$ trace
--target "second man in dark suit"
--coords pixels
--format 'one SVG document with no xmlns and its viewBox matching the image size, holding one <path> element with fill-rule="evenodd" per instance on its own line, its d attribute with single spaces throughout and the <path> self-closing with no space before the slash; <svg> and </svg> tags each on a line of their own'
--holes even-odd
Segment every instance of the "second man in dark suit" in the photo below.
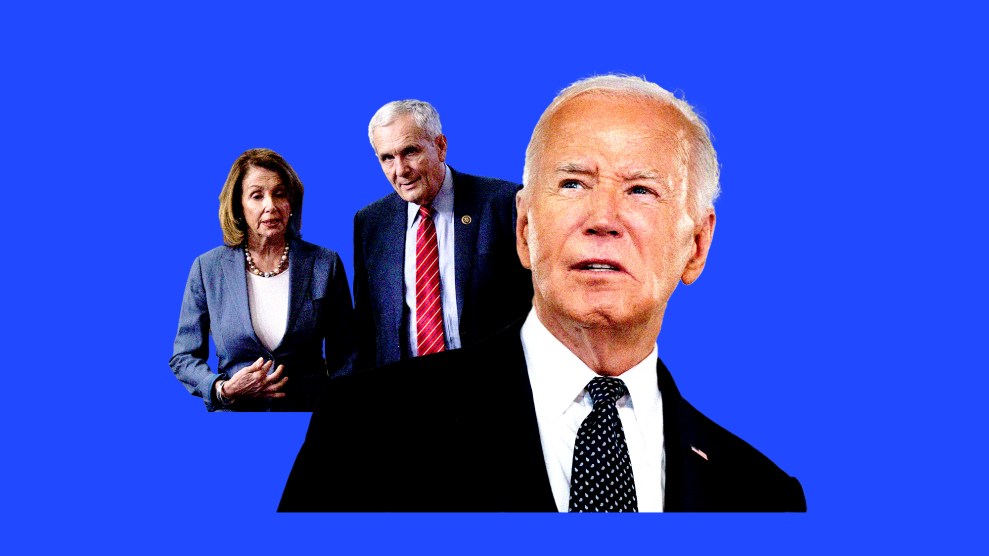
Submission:
<svg viewBox="0 0 989 556">
<path fill-rule="evenodd" d="M 446 166 L 447 140 L 442 131 L 438 113 L 430 104 L 416 99 L 390 102 L 378 110 L 369 123 L 369 139 L 383 171 L 395 191 L 361 210 L 355 215 L 354 246 L 354 289 L 358 339 L 356 368 L 370 368 L 410 357 L 467 346 L 523 317 L 531 305 L 532 290 L 530 273 L 520 265 L 515 251 L 514 198 L 520 186 L 510 182 L 461 174 Z"/>
</svg>

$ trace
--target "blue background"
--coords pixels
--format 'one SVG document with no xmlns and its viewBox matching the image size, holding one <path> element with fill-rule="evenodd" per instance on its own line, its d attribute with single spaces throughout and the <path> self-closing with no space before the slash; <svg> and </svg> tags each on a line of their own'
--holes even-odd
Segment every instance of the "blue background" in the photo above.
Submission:
<svg viewBox="0 0 989 556">
<path fill-rule="evenodd" d="M 4 178 L 6 342 L 2 532 L 15 552 L 300 552 L 304 549 L 406 553 L 416 546 L 440 553 L 581 550 L 805 553 L 947 551 L 984 545 L 986 347 L 985 98 L 980 78 L 986 69 L 985 17 L 948 1 L 918 8 L 841 6 L 833 2 L 743 6 L 581 3 L 552 7 L 532 3 L 450 7 L 411 3 L 305 8 L 280 3 L 219 6 L 168 4 L 8 7 L 0 27 Z M 437 106 L 449 141 L 449 162 L 458 170 L 519 181 L 530 129 L 557 91 L 577 79 L 604 71 L 642 75 L 684 95 L 710 123 L 723 170 L 717 229 L 707 269 L 697 283 L 674 293 L 659 347 L 686 397 L 715 420 L 747 440 L 804 483 L 810 512 L 805 515 L 564 516 L 492 515 L 277 515 L 274 510 L 308 422 L 308 415 L 212 415 L 175 380 L 167 365 L 188 269 L 195 256 L 221 243 L 216 199 L 234 157 L 248 148 L 266 146 L 286 156 L 306 185 L 303 237 L 340 252 L 352 274 L 352 216 L 357 209 L 390 192 L 366 140 L 366 122 L 381 103 L 414 96 Z"/>
</svg>

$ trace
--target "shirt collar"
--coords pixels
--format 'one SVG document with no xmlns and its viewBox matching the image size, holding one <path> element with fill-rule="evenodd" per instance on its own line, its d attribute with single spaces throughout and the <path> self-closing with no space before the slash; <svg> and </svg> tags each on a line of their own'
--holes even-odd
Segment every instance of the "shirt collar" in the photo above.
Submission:
<svg viewBox="0 0 989 556">
<path fill-rule="evenodd" d="M 442 185 L 431 205 L 435 212 L 439 214 L 452 214 L 454 201 L 452 175 L 450 171 L 449 166 L 445 166 L 445 177 Z M 415 223 L 419 213 L 420 205 L 411 202 L 407 204 L 407 229 L 411 228 Z"/>
<path fill-rule="evenodd" d="M 521 330 L 521 338 L 537 412 L 549 418 L 557 418 L 583 396 L 586 385 L 598 375 L 564 345 L 542 323 L 532 308 Z M 640 407 L 646 407 L 659 397 L 656 370 L 658 351 L 654 343 L 652 351 L 648 356 L 618 377 L 622 379 L 629 391 L 630 405 L 635 410 L 634 400 L 641 400 Z"/>
<path fill-rule="evenodd" d="M 629 392 L 630 404 L 638 419 L 642 419 L 642 412 L 658 403 L 660 396 L 657 375 L 658 348 L 654 342 L 650 354 L 619 377 L 623 380 Z"/>
</svg>

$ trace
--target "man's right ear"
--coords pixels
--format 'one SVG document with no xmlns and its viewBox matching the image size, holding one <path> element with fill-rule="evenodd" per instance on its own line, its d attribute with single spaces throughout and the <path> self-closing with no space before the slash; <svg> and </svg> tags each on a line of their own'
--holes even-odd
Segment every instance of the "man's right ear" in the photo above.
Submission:
<svg viewBox="0 0 989 556">
<path fill-rule="evenodd" d="M 516 226 L 516 243 L 518 256 L 523 267 L 531 270 L 531 264 L 528 237 L 528 207 L 529 201 L 525 189 L 517 191 L 516 198 L 516 213 L 517 217 Z"/>
</svg>

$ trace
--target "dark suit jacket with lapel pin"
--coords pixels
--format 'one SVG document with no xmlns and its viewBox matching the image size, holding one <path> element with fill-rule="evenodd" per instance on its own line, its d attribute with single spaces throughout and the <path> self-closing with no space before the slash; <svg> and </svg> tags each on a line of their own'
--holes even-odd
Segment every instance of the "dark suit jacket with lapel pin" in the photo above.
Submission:
<svg viewBox="0 0 989 556">
<path fill-rule="evenodd" d="M 451 169 L 454 193 L 454 226 L 455 278 L 461 345 L 467 346 L 505 327 L 528 312 L 532 297 L 531 273 L 520 265 L 515 245 L 514 213 L 516 193 L 522 186 L 505 181 L 462 174 Z M 362 209 L 355 215 L 354 234 L 354 292 L 357 329 L 357 368 L 369 368 L 397 361 L 409 355 L 407 324 L 408 312 L 405 306 L 404 279 L 405 245 L 408 204 L 394 192 Z"/>
<path fill-rule="evenodd" d="M 521 321 L 475 346 L 408 360 L 331 383 L 319 410 L 314 412 L 306 438 L 285 487 L 278 511 L 557 511 L 545 467 L 521 339 Z M 682 398 L 665 365 L 657 362 L 657 381 L 662 395 L 666 462 L 664 511 L 806 511 L 802 485 L 745 442 L 711 421 Z"/>
<path fill-rule="evenodd" d="M 311 411 L 330 377 L 350 374 L 353 361 L 353 313 L 349 288 L 343 264 L 337 253 L 297 238 L 291 240 L 289 258 L 289 312 L 286 332 L 280 344 L 270 351 L 258 339 L 251 320 L 243 247 L 218 247 L 198 257 L 194 262 L 187 282 L 170 364 L 173 371 L 189 392 L 202 398 L 208 410 L 261 411 Z M 239 370 L 254 363 L 259 357 L 274 361 L 271 372 L 280 364 L 285 364 L 286 397 L 278 399 L 239 400 L 228 406 L 219 406 L 212 397 L 214 382 L 220 378 L 228 379 Z M 209 335 L 213 336 L 218 358 L 218 369 L 212 371 L 207 364 L 209 353 Z"/>
</svg>

